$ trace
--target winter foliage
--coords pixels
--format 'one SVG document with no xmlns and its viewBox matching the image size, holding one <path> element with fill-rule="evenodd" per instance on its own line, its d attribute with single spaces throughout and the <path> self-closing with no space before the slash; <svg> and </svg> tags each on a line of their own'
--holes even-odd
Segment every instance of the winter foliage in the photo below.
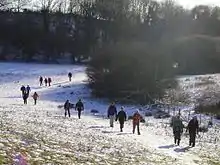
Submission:
<svg viewBox="0 0 220 165">
<path fill-rule="evenodd" d="M 21 161 L 39 165 L 54 164 L 138 164 L 166 165 L 173 164 L 181 165 L 218 164 L 220 151 L 219 140 L 219 122 L 213 119 L 213 127 L 209 128 L 209 132 L 200 133 L 197 139 L 197 144 L 195 148 L 188 148 L 188 136 L 184 133 L 180 146 L 174 146 L 172 130 L 169 126 L 169 119 L 155 119 L 152 117 L 145 118 L 146 121 L 140 125 L 141 135 L 132 135 L 132 121 L 126 121 L 124 132 L 120 134 L 118 122 L 113 129 L 109 127 L 109 120 L 106 119 L 108 103 L 104 100 L 94 99 L 90 96 L 90 91 L 86 85 L 87 77 L 85 73 L 86 68 L 81 66 L 72 66 L 20 64 L 0 63 L 1 74 L 0 87 L 1 92 L 0 107 L 0 164 L 5 164 L 9 165 Z M 82 116 L 81 120 L 77 119 L 75 110 L 71 110 L 72 118 L 64 118 L 64 110 L 58 106 L 63 105 L 66 99 L 69 99 L 71 103 L 75 103 L 81 97 L 85 106 L 85 111 Z M 20 85 L 28 84 L 31 86 L 32 92 L 37 91 L 40 97 L 38 104 L 35 106 L 31 98 L 28 101 L 28 105 L 23 105 L 20 89 Z M 51 87 L 39 87 L 38 79 L 40 75 L 50 77 L 54 80 Z M 138 106 L 125 105 L 125 110 L 128 115 L 132 115 Z M 181 113 L 186 126 L 188 109 L 182 109 Z M 73 80 L 69 83 L 67 74 L 70 70 L 73 74 Z M 94 116 L 89 112 L 93 109 L 99 110 L 99 113 Z M 208 117 L 204 116 L 202 124 L 207 125 Z M 116 108 L 121 108 L 118 104 Z"/>
</svg>

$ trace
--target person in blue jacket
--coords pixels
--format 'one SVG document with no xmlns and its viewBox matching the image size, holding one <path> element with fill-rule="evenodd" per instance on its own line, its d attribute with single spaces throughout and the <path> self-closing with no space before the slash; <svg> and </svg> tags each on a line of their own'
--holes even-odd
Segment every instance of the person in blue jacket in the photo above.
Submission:
<svg viewBox="0 0 220 165">
<path fill-rule="evenodd" d="M 27 85 L 26 90 L 26 91 L 28 98 L 31 90 L 31 89 L 29 85 Z"/>
<path fill-rule="evenodd" d="M 115 104 L 116 103 L 113 103 L 109 106 L 108 111 L 108 117 L 110 120 L 110 127 L 114 127 L 114 121 L 117 114 L 117 110 Z"/>
<path fill-rule="evenodd" d="M 23 97 L 26 91 L 26 89 L 24 85 L 22 85 L 22 87 L 20 89 L 22 93 L 22 97 Z"/>
</svg>

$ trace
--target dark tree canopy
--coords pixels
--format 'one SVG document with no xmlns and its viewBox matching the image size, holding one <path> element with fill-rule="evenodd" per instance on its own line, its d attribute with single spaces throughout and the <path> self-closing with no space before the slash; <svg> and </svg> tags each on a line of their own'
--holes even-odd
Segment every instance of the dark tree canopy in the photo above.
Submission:
<svg viewBox="0 0 220 165">
<path fill-rule="evenodd" d="M 220 28 L 220 8 L 201 5 L 195 7 L 191 10 L 185 9 L 174 1 L 170 0 L 159 2 L 152 0 L 93 0 L 89 1 L 79 0 L 41 0 L 31 6 L 29 0 L 0 0 L 0 48 L 0 60 L 14 60 L 50 62 L 57 62 L 57 59 L 62 59 L 69 55 L 73 63 L 77 57 L 79 63 L 84 58 L 91 57 L 91 62 L 88 68 L 88 72 L 90 86 L 96 96 L 137 100 L 140 102 L 144 102 L 162 97 L 166 88 L 172 86 L 173 79 L 176 74 L 190 74 L 211 73 L 220 71 L 219 62 L 220 42 L 219 44 Z M 172 67 L 177 63 L 178 68 Z"/>
</svg>

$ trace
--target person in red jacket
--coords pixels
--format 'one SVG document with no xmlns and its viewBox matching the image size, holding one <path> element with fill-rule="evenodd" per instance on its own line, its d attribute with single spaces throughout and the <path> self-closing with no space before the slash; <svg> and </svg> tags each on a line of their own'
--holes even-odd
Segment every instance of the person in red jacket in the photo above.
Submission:
<svg viewBox="0 0 220 165">
<path fill-rule="evenodd" d="M 140 130 L 139 126 L 140 124 L 141 116 L 138 110 L 134 113 L 133 118 L 133 135 L 135 132 L 136 127 L 137 127 L 138 135 L 140 135 Z"/>
</svg>

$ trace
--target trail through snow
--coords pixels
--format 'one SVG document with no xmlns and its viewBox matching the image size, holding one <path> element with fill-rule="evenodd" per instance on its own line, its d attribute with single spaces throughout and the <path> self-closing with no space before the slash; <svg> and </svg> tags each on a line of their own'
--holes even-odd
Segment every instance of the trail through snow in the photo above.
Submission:
<svg viewBox="0 0 220 165">
<path fill-rule="evenodd" d="M 132 135 L 132 124 L 130 120 L 125 123 L 125 128 L 123 133 L 119 133 L 119 125 L 116 121 L 114 129 L 109 127 L 109 121 L 105 118 L 108 103 L 102 100 L 96 100 L 91 98 L 89 90 L 86 85 L 87 78 L 85 72 L 86 67 L 80 66 L 74 66 L 66 65 L 62 66 L 56 65 L 21 64 L 7 63 L 0 63 L 0 137 L 0 164 L 11 164 L 16 161 L 14 158 L 16 154 L 22 154 L 27 160 L 30 165 L 34 164 L 38 165 L 45 164 L 63 164 L 67 165 L 74 164 L 123 164 L 170 165 L 183 165 L 212 164 L 220 162 L 219 153 L 219 143 L 208 141 L 211 137 L 205 134 L 201 135 L 204 138 L 198 138 L 199 144 L 194 148 L 188 148 L 188 137 L 184 136 L 182 140 L 182 144 L 178 147 L 173 145 L 172 129 L 169 126 L 169 120 L 146 118 L 146 123 L 141 125 L 141 135 Z M 64 104 L 65 100 L 68 99 L 73 103 L 77 102 L 78 98 L 82 98 L 85 105 L 85 110 L 81 120 L 77 119 L 75 110 L 71 110 L 72 118 L 64 118 L 64 110 L 57 107 Z M 31 96 L 35 91 L 39 93 L 40 98 L 37 105 L 34 107 L 32 98 L 29 98 L 28 105 L 23 105 L 20 89 L 21 85 L 30 85 L 32 89 Z M 38 76 L 51 77 L 53 81 L 51 87 L 39 87 Z M 133 106 L 124 106 L 129 115 L 135 110 Z M 73 74 L 73 82 L 68 82 L 67 74 L 70 70 Z M 100 111 L 100 116 L 95 116 L 90 113 L 91 109 L 95 109 Z M 212 131 L 213 135 L 220 135 L 214 128 Z"/>
</svg>

